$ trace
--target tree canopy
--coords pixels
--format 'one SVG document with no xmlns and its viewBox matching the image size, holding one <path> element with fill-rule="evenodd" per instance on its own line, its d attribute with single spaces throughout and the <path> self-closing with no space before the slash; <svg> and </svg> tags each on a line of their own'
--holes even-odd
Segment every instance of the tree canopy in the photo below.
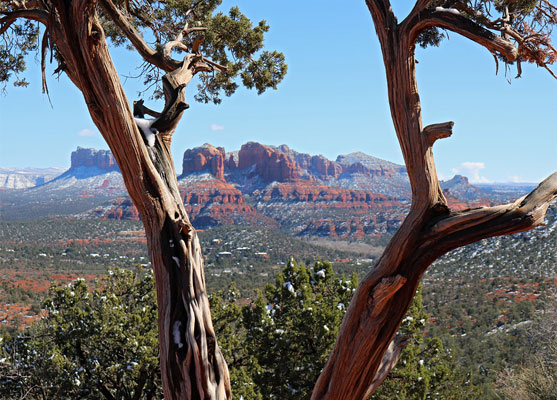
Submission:
<svg viewBox="0 0 557 400">
<path fill-rule="evenodd" d="M 160 81 L 163 72 L 175 69 L 186 54 L 195 53 L 200 57 L 198 90 L 194 97 L 197 101 L 219 103 L 224 95 L 231 96 L 241 84 L 248 88 L 255 88 L 259 94 L 270 88 L 275 89 L 287 72 L 284 55 L 277 51 L 263 50 L 264 38 L 270 27 L 264 20 L 254 24 L 235 6 L 225 13 L 218 8 L 223 0 L 123 1 L 102 0 L 94 3 L 103 30 L 110 43 L 115 46 L 124 46 L 130 50 L 136 50 L 145 60 L 142 66 L 140 75 L 143 79 L 147 89 L 156 85 L 155 96 L 162 96 Z M 59 50 L 56 41 L 51 37 L 54 27 L 48 27 L 50 18 L 56 15 L 54 5 L 49 1 L 4 1 L 0 2 L 0 14 L 4 16 L 0 21 L 0 63 L 1 69 L 0 82 L 5 86 L 10 81 L 17 85 L 26 85 L 25 77 L 26 57 L 31 52 L 41 52 L 43 73 L 48 57 L 57 63 L 55 73 L 65 71 L 64 57 Z M 39 25 L 35 21 L 45 24 L 46 28 Z"/>
</svg>

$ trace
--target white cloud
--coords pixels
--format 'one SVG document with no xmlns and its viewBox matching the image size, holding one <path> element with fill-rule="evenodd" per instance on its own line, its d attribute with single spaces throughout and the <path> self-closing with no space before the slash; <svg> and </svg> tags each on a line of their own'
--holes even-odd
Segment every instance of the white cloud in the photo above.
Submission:
<svg viewBox="0 0 557 400">
<path fill-rule="evenodd" d="M 524 182 L 524 180 L 521 175 L 512 175 L 508 177 L 508 182 L 519 183 Z"/>
<path fill-rule="evenodd" d="M 210 127 L 212 131 L 215 131 L 224 130 L 225 127 L 222 125 L 215 124 L 211 124 Z"/>
<path fill-rule="evenodd" d="M 463 175 L 469 178 L 470 182 L 475 183 L 490 183 L 491 181 L 485 177 L 480 174 L 481 170 L 485 169 L 485 163 L 481 162 L 462 162 L 459 167 L 451 169 L 453 173 Z"/>
<path fill-rule="evenodd" d="M 78 132 L 77 131 L 77 136 L 86 137 L 93 137 L 98 135 L 98 132 L 95 130 L 88 129 L 84 129 Z"/>
</svg>

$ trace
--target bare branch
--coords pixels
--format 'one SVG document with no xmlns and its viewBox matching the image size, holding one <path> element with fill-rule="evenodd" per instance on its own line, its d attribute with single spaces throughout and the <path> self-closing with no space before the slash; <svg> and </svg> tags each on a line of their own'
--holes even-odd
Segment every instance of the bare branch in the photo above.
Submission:
<svg viewBox="0 0 557 400">
<path fill-rule="evenodd" d="M 503 13 L 503 17 L 491 21 L 486 15 L 463 3 L 458 2 L 453 5 L 454 8 L 446 8 L 438 7 L 433 10 L 426 10 L 416 13 L 411 13 L 401 24 L 403 31 L 409 35 L 411 46 L 414 42 L 418 34 L 432 27 L 438 27 L 454 31 L 484 46 L 493 54 L 500 53 L 510 62 L 517 61 L 517 77 L 521 76 L 521 61 L 525 59 L 535 63 L 547 69 L 552 76 L 557 78 L 556 74 L 550 69 L 539 48 L 541 44 L 556 55 L 557 52 L 543 36 L 535 33 L 526 36 L 518 31 L 510 24 L 511 16 L 506 9 Z M 481 24 L 475 23 L 468 15 L 482 20 Z M 500 32 L 500 36 L 490 31 Z M 550 14 L 544 13 L 549 19 Z"/>
<path fill-rule="evenodd" d="M 457 10 L 441 9 L 443 10 L 425 11 L 415 18 L 411 20 L 407 19 L 403 22 L 401 29 L 406 33 L 410 41 L 409 45 L 413 46 L 419 34 L 433 27 L 440 27 L 452 31 L 468 38 L 488 49 L 491 53 L 497 53 L 502 55 L 510 62 L 514 61 L 518 58 L 519 52 L 517 48 L 511 41 L 507 40 L 485 28 L 479 24 L 462 15 Z"/>
<path fill-rule="evenodd" d="M 433 145 L 436 140 L 443 138 L 447 138 L 451 136 L 453 132 L 451 131 L 454 125 L 453 121 L 448 122 L 433 124 L 427 126 L 423 128 L 423 133 L 426 137 L 427 142 L 430 147 Z"/>
<path fill-rule="evenodd" d="M 468 210 L 453 214 L 435 223 L 430 229 L 430 239 L 425 242 L 437 240 L 442 237 L 450 244 L 457 240 L 459 246 L 488 237 L 521 232 L 543 224 L 548 205 L 557 197 L 557 171 L 547 178 L 535 189 L 528 195 L 511 204 Z"/>
<path fill-rule="evenodd" d="M 180 67 L 182 63 L 156 51 L 148 45 L 142 37 L 140 32 L 133 26 L 114 4 L 111 0 L 100 0 L 99 2 L 107 14 L 122 31 L 145 60 L 150 63 L 168 72 L 172 71 Z"/>
<path fill-rule="evenodd" d="M 145 106 L 143 100 L 133 101 L 133 116 L 143 118 L 145 114 L 149 115 L 155 118 L 159 117 L 161 114 Z"/>
<path fill-rule="evenodd" d="M 402 352 L 408 343 L 408 337 L 397 334 L 390 344 L 382 360 L 375 376 L 368 390 L 363 398 L 368 399 L 383 382 L 387 378 L 388 374 L 394 367 L 398 361 Z"/>
<path fill-rule="evenodd" d="M 226 73 L 228 70 L 229 69 L 225 66 L 219 64 L 205 57 L 202 57 L 202 61 L 207 63 L 211 65 L 213 67 L 221 72 Z"/>
<path fill-rule="evenodd" d="M 557 74 L 550 69 L 545 63 L 543 66 L 556 80 L 557 78 Z"/>
<path fill-rule="evenodd" d="M 172 50 L 172 49 L 176 47 L 186 52 L 189 52 L 189 48 L 183 43 L 180 41 L 176 40 L 168 42 L 164 45 L 163 50 L 163 56 L 167 58 L 170 58 Z"/>
</svg>

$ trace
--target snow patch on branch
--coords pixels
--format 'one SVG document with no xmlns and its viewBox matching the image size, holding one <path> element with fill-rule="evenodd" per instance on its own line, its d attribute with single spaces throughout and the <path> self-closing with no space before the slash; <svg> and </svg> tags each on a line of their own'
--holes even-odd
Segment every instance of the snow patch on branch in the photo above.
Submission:
<svg viewBox="0 0 557 400">
<path fill-rule="evenodd" d="M 453 8 L 436 7 L 435 10 L 437 12 L 448 12 L 456 15 L 460 15 L 460 13 L 457 9 Z"/>
<path fill-rule="evenodd" d="M 286 287 L 288 291 L 292 293 L 293 294 L 295 294 L 295 290 L 291 282 L 285 282 L 283 285 L 283 287 Z"/>
<path fill-rule="evenodd" d="M 156 137 L 155 135 L 158 133 L 157 129 L 151 127 L 157 119 L 151 118 L 147 119 L 143 118 L 134 117 L 134 119 L 143 136 L 146 141 L 148 146 L 150 147 L 154 146 Z"/>
</svg>

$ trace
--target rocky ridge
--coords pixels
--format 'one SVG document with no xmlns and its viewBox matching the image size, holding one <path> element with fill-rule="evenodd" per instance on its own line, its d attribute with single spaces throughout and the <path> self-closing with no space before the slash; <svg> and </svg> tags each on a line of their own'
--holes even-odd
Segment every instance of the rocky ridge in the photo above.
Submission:
<svg viewBox="0 0 557 400">
<path fill-rule="evenodd" d="M 358 189 L 365 189 L 399 197 L 409 197 L 409 187 L 405 167 L 360 153 L 354 153 L 338 157 L 336 161 L 331 161 L 321 155 L 312 156 L 308 154 L 296 152 L 285 145 L 277 146 L 270 146 L 248 141 L 238 152 L 227 153 L 223 147 L 215 147 L 207 143 L 200 147 L 186 150 L 183 160 L 181 179 L 192 173 L 209 172 L 218 179 L 227 181 L 239 186 L 253 188 L 260 188 L 273 182 L 305 182 L 309 184 L 321 184 L 334 187 Z"/>
<path fill-rule="evenodd" d="M 296 152 L 285 145 L 271 146 L 250 142 L 243 145 L 239 151 L 227 153 L 224 148 L 208 144 L 185 151 L 178 183 L 180 192 L 187 211 L 194 226 L 203 229 L 219 225 L 252 225 L 278 228 L 291 235 L 337 237 L 347 239 L 364 239 L 368 237 L 378 237 L 396 230 L 405 216 L 409 203 L 410 191 L 405 167 L 361 153 L 343 155 L 332 161 L 320 155 L 312 155 Z M 72 153 L 70 169 L 49 183 L 30 190 L 35 195 L 56 199 L 55 193 L 62 193 L 67 199 L 72 192 L 75 198 L 88 198 L 90 203 L 97 199 L 97 206 L 79 215 L 85 217 L 116 219 L 140 219 L 137 211 L 125 194 L 123 180 L 110 151 L 79 148 Z M 442 184 L 451 207 L 456 209 L 492 204 L 483 191 L 473 186 L 463 177 L 456 177 L 450 181 Z"/>
</svg>

